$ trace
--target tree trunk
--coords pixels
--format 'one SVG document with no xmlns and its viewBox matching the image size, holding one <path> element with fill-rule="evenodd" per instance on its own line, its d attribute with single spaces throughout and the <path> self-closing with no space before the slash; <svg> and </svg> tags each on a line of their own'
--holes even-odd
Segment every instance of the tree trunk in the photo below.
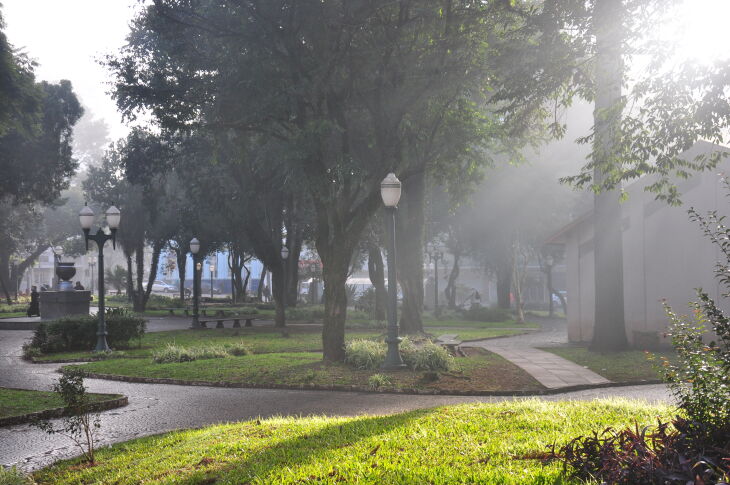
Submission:
<svg viewBox="0 0 730 485">
<path fill-rule="evenodd" d="M 2 288 L 7 303 L 9 306 L 12 302 L 11 295 L 9 289 L 9 258 L 3 254 L 0 258 L 0 285 Z"/>
<path fill-rule="evenodd" d="M 133 291 L 133 310 L 136 312 L 141 312 L 144 310 L 143 301 L 143 297 L 144 289 L 143 291 L 144 275 L 144 244 L 138 244 L 135 250 L 135 258 L 136 272 L 135 276 L 136 284 Z"/>
<path fill-rule="evenodd" d="M 284 282 L 285 272 L 285 264 L 283 262 L 278 267 L 272 268 L 272 293 L 275 304 L 275 327 L 281 328 L 286 326 L 286 322 L 285 309 L 287 289 Z"/>
<path fill-rule="evenodd" d="M 385 275 L 384 264 L 380 248 L 375 242 L 371 240 L 368 245 L 368 266 L 369 278 L 375 290 L 375 318 L 379 321 L 385 321 L 385 308 L 387 297 L 385 282 Z"/>
<path fill-rule="evenodd" d="M 520 268 L 521 260 L 523 259 L 519 249 L 519 243 L 515 242 L 512 246 L 512 276 L 513 290 L 515 301 L 516 318 L 515 319 L 516 323 L 521 324 L 525 324 L 524 313 L 524 305 L 522 292 L 524 277 L 524 268 Z"/>
<path fill-rule="evenodd" d="M 453 264 L 449 275 L 446 289 L 444 290 L 447 301 L 447 304 L 450 309 L 457 309 L 456 298 L 456 284 L 460 271 L 459 263 L 460 257 L 460 253 L 456 252 L 453 256 Z"/>
<path fill-rule="evenodd" d="M 133 269 L 132 258 L 132 254 L 126 254 L 127 268 L 127 276 L 126 280 L 127 292 L 127 300 L 132 303 L 134 299 L 134 287 L 133 274 L 132 267 Z"/>
<path fill-rule="evenodd" d="M 510 262 L 501 262 L 497 268 L 496 272 L 497 280 L 497 289 L 498 307 L 504 309 L 510 309 L 511 305 L 510 296 L 512 284 L 512 268 Z"/>
<path fill-rule="evenodd" d="M 262 268 L 259 279 L 259 283 L 257 289 L 257 297 L 258 301 L 263 301 L 262 298 L 263 294 L 263 290 L 265 283 L 265 279 L 267 271 L 266 265 L 262 263 Z"/>
<path fill-rule="evenodd" d="M 346 284 L 349 267 L 351 252 L 344 248 L 339 249 L 335 247 L 331 254 L 324 255 L 320 250 L 320 256 L 323 263 L 324 295 L 325 316 L 322 334 L 323 342 L 323 357 L 325 361 L 340 362 L 345 359 L 344 344 L 345 327 L 347 307 L 347 297 Z"/>
<path fill-rule="evenodd" d="M 625 11 L 622 0 L 600 0 L 595 3 L 593 15 L 596 39 L 596 93 L 594 113 L 595 136 L 594 141 L 594 182 L 600 185 L 606 178 L 609 167 L 620 162 L 620 133 L 623 73 L 622 50 L 623 40 L 622 29 Z M 595 289 L 595 322 L 591 349 L 609 352 L 628 348 L 625 325 L 623 289 L 623 268 L 621 210 L 618 190 L 602 191 L 594 196 L 594 267 Z"/>
<path fill-rule="evenodd" d="M 287 289 L 287 307 L 296 307 L 298 300 L 299 264 L 302 247 L 302 239 L 300 235 L 296 234 L 293 237 L 287 236 L 287 246 L 289 250 L 289 255 L 286 261 L 287 281 L 286 279 Z"/>
<path fill-rule="evenodd" d="M 186 267 L 187 261 L 187 253 L 181 249 L 177 249 L 176 252 L 177 267 L 178 271 L 179 283 L 179 296 L 180 300 L 184 302 L 185 298 Z"/>
<path fill-rule="evenodd" d="M 403 184 L 403 197 L 397 211 L 398 220 L 396 241 L 397 247 L 397 273 L 403 296 L 401 316 L 399 327 L 402 332 L 408 334 L 423 333 L 422 315 L 424 295 L 423 252 L 425 218 L 424 214 L 425 194 L 425 177 L 423 172 L 419 172 L 406 179 Z"/>
</svg>

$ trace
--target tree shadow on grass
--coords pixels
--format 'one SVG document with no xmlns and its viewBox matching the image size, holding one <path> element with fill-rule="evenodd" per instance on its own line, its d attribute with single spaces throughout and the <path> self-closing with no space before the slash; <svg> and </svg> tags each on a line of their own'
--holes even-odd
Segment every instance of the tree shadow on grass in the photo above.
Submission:
<svg viewBox="0 0 730 485">
<path fill-rule="evenodd" d="M 261 480 L 265 479 L 283 467 L 292 467 L 306 465 L 325 457 L 334 450 L 350 446 L 355 446 L 361 441 L 386 434 L 411 422 L 434 412 L 433 408 L 387 416 L 358 418 L 341 424 L 337 423 L 325 426 L 312 433 L 304 434 L 282 441 L 271 447 L 250 455 L 244 460 L 230 462 L 224 467 L 213 472 L 205 473 L 188 483 L 208 483 L 215 476 L 216 482 L 233 483 L 231 480 L 243 474 L 250 474 Z M 367 450 L 361 459 L 366 460 L 368 452 L 373 456 L 380 447 L 379 442 L 373 450 Z M 319 477 L 326 482 L 331 476 Z M 262 424 L 262 432 L 267 424 Z"/>
</svg>

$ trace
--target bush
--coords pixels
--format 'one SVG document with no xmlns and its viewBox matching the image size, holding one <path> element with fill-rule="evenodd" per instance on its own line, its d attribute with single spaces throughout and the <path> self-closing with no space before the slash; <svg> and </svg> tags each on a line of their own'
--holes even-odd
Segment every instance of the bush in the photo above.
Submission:
<svg viewBox="0 0 730 485">
<path fill-rule="evenodd" d="M 154 352 L 151 359 L 156 363 L 173 363 L 186 362 L 196 360 L 197 357 L 192 349 L 173 344 L 169 344 L 164 348 Z"/>
<path fill-rule="evenodd" d="M 31 485 L 35 483 L 32 479 L 14 466 L 6 469 L 0 465 L 0 485 Z"/>
<path fill-rule="evenodd" d="M 150 294 L 146 305 L 146 309 L 150 310 L 172 308 L 184 308 L 188 305 L 185 301 L 175 297 L 171 297 L 155 294 Z"/>
<path fill-rule="evenodd" d="M 441 346 L 429 341 L 411 351 L 402 351 L 401 354 L 407 366 L 413 370 L 422 371 L 444 372 L 453 369 L 454 358 Z"/>
<path fill-rule="evenodd" d="M 28 304 L 13 304 L 9 305 L 5 304 L 0 304 L 0 313 L 8 313 L 25 312 L 28 308 Z"/>
<path fill-rule="evenodd" d="M 706 443 L 699 443 L 693 438 L 694 428 L 684 419 L 676 418 L 670 423 L 658 422 L 656 428 L 645 427 L 640 429 L 636 426 L 619 431 L 609 428 L 591 435 L 576 438 L 556 451 L 555 446 L 548 452 L 546 458 L 560 460 L 563 464 L 563 472 L 572 478 L 584 481 L 598 481 L 603 483 L 631 485 L 637 484 L 678 485 L 693 484 L 697 485 L 724 484 L 730 480 L 730 450 L 718 448 Z"/>
<path fill-rule="evenodd" d="M 85 350 L 93 349 L 97 340 L 97 330 L 98 320 L 96 316 L 68 316 L 49 323 L 41 323 L 35 331 L 29 347 L 44 353 Z M 107 341 L 111 348 L 129 348 L 131 340 L 136 340 L 140 343 L 146 327 L 145 320 L 122 309 L 109 309 L 106 313 Z M 33 352 L 29 348 L 28 352 Z"/>
<path fill-rule="evenodd" d="M 183 347 L 173 344 L 169 344 L 163 349 L 154 352 L 152 358 L 155 363 L 178 363 L 204 359 L 208 359 L 225 358 L 229 356 L 236 356 L 249 355 L 252 353 L 251 349 L 242 342 L 230 344 L 224 346 Z"/>
<path fill-rule="evenodd" d="M 469 321 L 488 322 L 500 322 L 511 319 L 511 316 L 509 310 L 496 307 L 484 307 L 476 305 L 472 305 L 469 309 L 462 312 L 462 318 Z"/>
<path fill-rule="evenodd" d="M 320 320 L 324 318 L 324 307 L 321 305 L 314 305 L 316 306 L 302 307 L 295 307 L 287 309 L 287 318 L 291 320 L 311 321 L 316 320 Z"/>
<path fill-rule="evenodd" d="M 368 384 L 371 388 L 376 389 L 383 387 L 387 387 L 392 386 L 392 380 L 389 375 L 379 374 L 374 374 L 368 378 Z"/>
<path fill-rule="evenodd" d="M 249 346 L 242 342 L 237 342 L 239 343 L 228 344 L 224 347 L 227 353 L 233 356 L 239 356 L 250 355 L 253 353 Z"/>
<path fill-rule="evenodd" d="M 347 342 L 345 349 L 345 363 L 358 370 L 372 370 L 379 369 L 384 361 L 385 355 L 385 348 L 382 343 L 371 340 L 361 339 L 356 339 L 351 341 Z"/>
</svg>

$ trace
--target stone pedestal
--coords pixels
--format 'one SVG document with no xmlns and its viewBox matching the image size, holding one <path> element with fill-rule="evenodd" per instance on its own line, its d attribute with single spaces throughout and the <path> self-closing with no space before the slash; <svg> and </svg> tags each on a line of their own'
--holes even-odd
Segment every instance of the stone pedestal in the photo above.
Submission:
<svg viewBox="0 0 730 485">
<path fill-rule="evenodd" d="M 89 315 L 91 292 L 85 290 L 77 291 L 45 291 L 39 293 L 41 320 L 51 320 L 70 315 Z"/>
</svg>

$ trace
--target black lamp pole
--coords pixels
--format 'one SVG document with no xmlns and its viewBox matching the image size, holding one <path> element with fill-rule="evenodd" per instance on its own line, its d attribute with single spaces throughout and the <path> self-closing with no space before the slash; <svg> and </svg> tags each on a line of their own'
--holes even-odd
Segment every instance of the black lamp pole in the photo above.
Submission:
<svg viewBox="0 0 730 485">
<path fill-rule="evenodd" d="M 397 203 L 400 197 L 401 183 L 392 172 L 381 182 L 381 193 L 385 205 L 386 215 L 385 219 L 389 234 L 389 248 L 387 257 L 388 273 L 388 322 L 386 344 L 387 342 L 387 351 L 382 368 L 386 370 L 397 370 L 405 367 L 399 351 L 399 344 L 401 340 L 398 334 L 397 319 L 397 286 L 396 263 L 396 211 Z"/>
<path fill-rule="evenodd" d="M 190 247 L 193 263 L 193 319 L 191 325 L 191 329 L 198 329 L 202 328 L 199 321 L 199 309 L 200 287 L 200 283 L 199 272 L 203 272 L 199 270 L 200 264 L 198 254 L 200 247 L 200 243 L 197 238 L 193 238 L 190 242 Z"/>
</svg>

